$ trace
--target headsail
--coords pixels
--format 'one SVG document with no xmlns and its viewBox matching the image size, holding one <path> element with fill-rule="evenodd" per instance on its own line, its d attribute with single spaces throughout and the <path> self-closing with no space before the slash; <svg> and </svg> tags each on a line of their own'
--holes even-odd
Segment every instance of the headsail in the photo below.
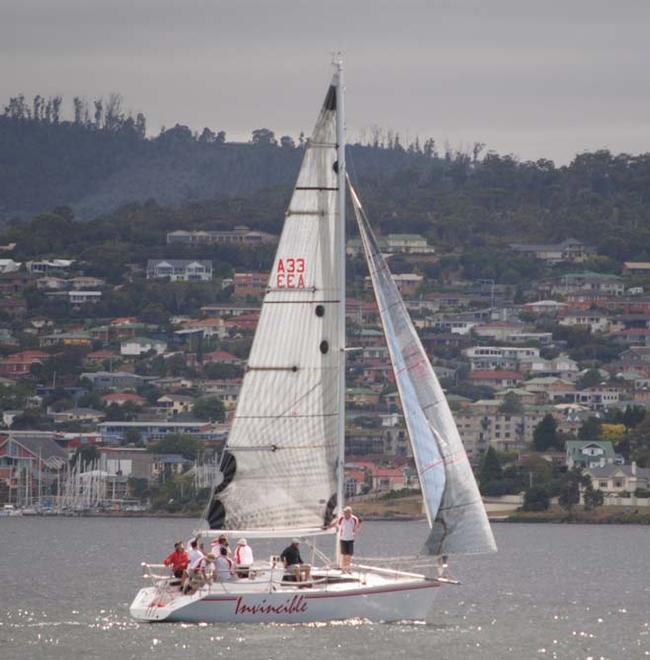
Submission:
<svg viewBox="0 0 650 660">
<path fill-rule="evenodd" d="M 336 95 L 338 78 L 335 74 L 307 147 L 285 221 L 233 422 L 221 464 L 224 480 L 216 488 L 205 517 L 212 529 L 258 529 L 319 528 L 331 519 L 336 498 L 338 439 L 342 409 L 340 392 L 342 355 L 340 324 L 344 281 L 340 282 L 340 230 L 337 207 L 338 176 L 337 172 Z"/>
<path fill-rule="evenodd" d="M 475 479 L 458 431 L 444 394 L 418 336 L 359 200 L 351 186 L 351 196 L 378 305 L 415 458 L 431 531 L 425 547 L 430 554 L 474 553 L 496 551 L 496 546 Z"/>
</svg>

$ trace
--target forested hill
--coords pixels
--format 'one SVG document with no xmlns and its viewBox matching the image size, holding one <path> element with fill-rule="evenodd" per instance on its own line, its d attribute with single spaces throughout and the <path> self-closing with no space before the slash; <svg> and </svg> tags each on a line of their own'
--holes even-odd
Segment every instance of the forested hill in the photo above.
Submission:
<svg viewBox="0 0 650 660">
<path fill-rule="evenodd" d="M 208 228 L 243 223 L 277 232 L 303 154 L 304 138 L 279 137 L 266 129 L 253 130 L 250 143 L 228 143 L 225 133 L 205 129 L 199 134 L 180 124 L 152 138 L 145 138 L 145 117 L 122 114 L 115 99 L 107 104 L 96 101 L 93 116 L 81 100 L 74 99 L 74 119 L 66 121 L 59 117 L 60 98 L 27 102 L 16 96 L 0 117 L 0 223 L 16 218 L 26 218 L 64 206 L 70 207 L 77 219 L 90 220 L 104 214 L 110 224 L 109 214 L 125 204 L 155 200 L 158 215 L 161 207 L 171 207 L 165 225 Z M 397 135 L 376 131 L 366 145 L 350 145 L 348 155 L 349 171 L 361 193 L 372 220 L 383 232 L 415 232 L 425 234 L 434 245 L 444 250 L 501 248 L 509 242 L 557 241 L 571 237 L 584 240 L 614 259 L 650 259 L 650 155 L 613 155 L 606 151 L 581 154 L 568 166 L 556 167 L 551 161 L 521 162 L 512 157 L 482 152 L 480 144 L 468 153 L 438 152 L 432 139 L 403 146 Z M 136 214 L 148 225 L 145 206 Z M 133 215 L 131 208 L 117 217 Z"/>
<path fill-rule="evenodd" d="M 71 207 L 79 219 L 91 219 L 127 203 L 154 199 L 158 204 L 175 206 L 225 195 L 248 195 L 264 188 L 292 186 L 302 157 L 304 139 L 284 136 L 277 141 L 273 132 L 267 129 L 253 130 L 250 143 L 227 142 L 225 133 L 205 129 L 198 135 L 185 126 L 177 125 L 150 139 L 145 138 L 145 118 L 141 114 L 135 119 L 108 105 L 96 107 L 95 117 L 91 117 L 87 109 L 75 110 L 75 120 L 65 121 L 59 117 L 60 98 L 35 101 L 28 105 L 21 96 L 11 99 L 0 119 L 0 223 L 15 217 L 26 217 L 64 205 Z M 426 159 L 423 151 L 407 153 L 397 141 L 397 148 L 358 148 L 358 165 L 373 176 L 391 176 Z"/>
</svg>

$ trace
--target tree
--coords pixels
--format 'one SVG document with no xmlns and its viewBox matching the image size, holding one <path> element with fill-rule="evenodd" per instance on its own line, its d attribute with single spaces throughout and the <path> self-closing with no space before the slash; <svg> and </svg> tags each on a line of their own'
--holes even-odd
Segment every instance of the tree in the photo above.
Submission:
<svg viewBox="0 0 650 660">
<path fill-rule="evenodd" d="M 204 397 L 195 400 L 192 412 L 194 416 L 201 420 L 210 421 L 223 421 L 225 417 L 225 410 L 222 400 L 216 397 Z"/>
<path fill-rule="evenodd" d="M 597 418 L 592 416 L 584 421 L 578 432 L 578 439 L 585 442 L 592 441 L 597 441 L 601 439 L 601 421 Z"/>
<path fill-rule="evenodd" d="M 202 444 L 190 435 L 178 434 L 168 434 L 157 443 L 151 447 L 151 451 L 156 454 L 179 454 L 190 460 L 195 460 L 202 455 L 204 449 Z"/>
<path fill-rule="evenodd" d="M 589 369 L 581 376 L 577 383 L 579 389 L 585 389 L 599 385 L 602 381 L 602 377 L 598 369 Z"/>
<path fill-rule="evenodd" d="M 481 486 L 501 479 L 503 474 L 503 469 L 498 455 L 495 449 L 490 446 L 486 452 L 481 463 L 479 478 Z"/>
<path fill-rule="evenodd" d="M 256 145 L 260 146 L 265 145 L 273 145 L 277 144 L 275 137 L 274 132 L 268 129 L 264 128 L 252 130 L 252 137 L 251 142 Z"/>
<path fill-rule="evenodd" d="M 70 461 L 73 466 L 78 460 L 82 463 L 90 463 L 100 459 L 100 452 L 98 448 L 94 443 L 90 445 L 84 445 L 77 448 Z"/>
<path fill-rule="evenodd" d="M 521 399 L 516 393 L 512 392 L 508 392 L 504 397 L 503 402 L 499 408 L 499 412 L 507 414 L 521 414 L 524 410 L 523 403 L 522 405 Z"/>
<path fill-rule="evenodd" d="M 604 493 L 599 489 L 594 489 L 590 478 L 589 478 L 584 490 L 583 499 L 584 497 L 584 510 L 591 510 L 603 504 L 604 500 Z"/>
<path fill-rule="evenodd" d="M 533 435 L 533 445 L 536 451 L 544 452 L 550 449 L 561 449 L 562 441 L 557 431 L 557 423 L 552 414 L 548 413 L 539 423 L 534 430 Z"/>
<path fill-rule="evenodd" d="M 550 498 L 548 492 L 544 486 L 532 486 L 526 490 L 524 495 L 523 510 L 526 511 L 543 511 L 548 510 L 550 503 Z"/>
<path fill-rule="evenodd" d="M 574 507 L 580 502 L 580 487 L 585 481 L 579 468 L 574 468 L 566 474 L 564 483 L 559 494 L 559 505 L 563 508 L 571 515 Z"/>
</svg>

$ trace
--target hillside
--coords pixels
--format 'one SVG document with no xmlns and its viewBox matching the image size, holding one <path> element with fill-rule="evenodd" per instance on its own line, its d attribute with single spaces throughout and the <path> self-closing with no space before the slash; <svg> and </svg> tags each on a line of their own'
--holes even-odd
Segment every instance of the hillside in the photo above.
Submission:
<svg viewBox="0 0 650 660">
<path fill-rule="evenodd" d="M 497 254 L 510 242 L 551 242 L 573 237 L 594 245 L 600 254 L 615 260 L 650 259 L 650 155 L 614 155 L 604 151 L 578 155 L 569 166 L 555 167 L 551 161 L 524 162 L 489 152 L 481 158 L 481 144 L 470 153 L 438 153 L 434 140 L 402 146 L 397 135 L 377 133 L 370 145 L 352 144 L 348 150 L 349 172 L 359 189 L 374 224 L 384 232 L 419 232 L 446 253 L 465 250 L 463 268 L 484 273 L 487 259 L 495 279 L 504 280 L 506 264 Z M 0 224 L 16 218 L 23 219 L 67 205 L 78 220 L 90 220 L 113 213 L 123 206 L 154 201 L 158 207 L 167 207 L 172 217 L 165 227 L 183 226 L 208 228 L 240 222 L 276 232 L 302 156 L 303 140 L 284 136 L 277 140 L 271 130 L 256 129 L 250 143 L 230 143 L 223 132 L 215 133 L 206 128 L 200 135 L 179 124 L 153 138 L 145 138 L 144 117 L 133 118 L 106 111 L 94 121 L 79 116 L 73 121 L 60 121 L 53 111 L 46 117 L 42 109 L 33 111 L 19 98 L 13 100 L 0 118 Z"/>
</svg>

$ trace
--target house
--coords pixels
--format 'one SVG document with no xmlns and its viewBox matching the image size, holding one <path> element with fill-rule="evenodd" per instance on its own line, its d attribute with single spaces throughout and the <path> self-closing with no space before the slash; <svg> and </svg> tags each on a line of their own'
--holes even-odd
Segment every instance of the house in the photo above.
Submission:
<svg viewBox="0 0 650 660">
<path fill-rule="evenodd" d="M 618 343 L 620 344 L 632 346 L 650 346 L 650 328 L 642 328 L 634 327 L 614 332 L 611 332 L 609 336 Z"/>
<path fill-rule="evenodd" d="M 426 239 L 420 235 L 416 234 L 388 234 L 385 239 L 386 250 L 391 253 L 410 254 L 433 254 L 436 250 L 429 245 Z"/>
<path fill-rule="evenodd" d="M 134 405 L 141 407 L 147 403 L 147 399 L 132 392 L 115 392 L 113 393 L 107 394 L 101 397 L 102 401 L 108 406 L 113 405 L 122 406 L 128 403 Z"/>
<path fill-rule="evenodd" d="M 68 452 L 55 442 L 56 433 L 50 432 L 25 431 L 9 431 L 0 435 L 0 482 L 4 482 L 8 490 L 8 502 L 33 502 L 39 497 L 39 486 L 42 493 L 49 494 L 55 486 L 57 480 L 62 478 L 62 471 L 68 464 Z"/>
<path fill-rule="evenodd" d="M 122 476 L 150 480 L 153 476 L 153 472 L 154 456 L 147 450 L 143 448 L 121 447 L 101 447 L 99 450 L 100 454 L 99 463 L 99 469 L 113 476 Z"/>
<path fill-rule="evenodd" d="M 182 260 L 168 259 L 166 260 L 148 260 L 147 264 L 146 275 L 147 279 L 152 279 L 169 278 L 169 280 L 174 282 L 179 281 L 211 281 L 213 278 L 213 266 L 211 260 Z"/>
<path fill-rule="evenodd" d="M 190 460 L 179 454 L 153 454 L 153 472 L 154 476 L 163 480 L 168 478 L 172 475 L 178 475 L 182 474 L 194 464 L 192 460 Z"/>
<path fill-rule="evenodd" d="M 68 286 L 68 280 L 60 277 L 52 276 L 44 276 L 36 279 L 36 286 L 38 290 L 48 290 L 50 291 L 57 290 L 61 291 L 66 289 Z"/>
<path fill-rule="evenodd" d="M 181 329 L 174 331 L 176 335 L 181 337 L 190 335 L 199 334 L 206 338 L 215 336 L 222 339 L 226 337 L 228 333 L 224 320 L 220 318 L 206 318 L 186 321 L 181 324 Z"/>
<path fill-rule="evenodd" d="M 211 423 L 158 420 L 151 420 L 147 421 L 117 421 L 101 422 L 97 426 L 104 444 L 119 444 L 126 440 L 129 432 L 136 432 L 142 441 L 148 443 L 157 441 L 169 434 L 188 434 L 202 441 L 213 442 L 225 441 L 225 435 L 222 427 Z"/>
<path fill-rule="evenodd" d="M 220 245 L 247 246 L 254 247 L 265 244 L 273 243 L 277 241 L 277 236 L 262 231 L 252 230 L 245 226 L 236 226 L 233 230 L 219 231 L 190 231 L 178 230 L 167 233 L 166 238 L 167 244 L 176 244 L 192 246 L 199 245 Z"/>
<path fill-rule="evenodd" d="M 368 388 L 348 388 L 346 391 L 346 402 L 350 405 L 356 407 L 372 407 L 377 406 L 379 402 L 380 394 Z"/>
<path fill-rule="evenodd" d="M 550 290 L 552 294 L 565 295 L 578 292 L 602 295 L 607 296 L 623 296 L 625 287 L 624 282 L 620 276 L 586 271 L 587 272 L 573 273 L 565 274 L 553 280 Z"/>
<path fill-rule="evenodd" d="M 189 396 L 174 394 L 166 394 L 157 399 L 156 406 L 159 412 L 166 415 L 168 417 L 173 417 L 185 413 L 190 413 L 194 406 L 194 399 Z"/>
<path fill-rule="evenodd" d="M 523 310 L 524 310 L 537 315 L 556 316 L 566 307 L 566 303 L 558 302 L 554 300 L 541 300 L 535 302 L 527 303 L 522 306 Z"/>
<path fill-rule="evenodd" d="M 26 262 L 26 268 L 29 273 L 33 275 L 65 274 L 74 262 L 74 260 L 62 259 L 53 259 L 51 260 L 35 260 Z"/>
<path fill-rule="evenodd" d="M 476 370 L 471 372 L 468 377 L 471 382 L 477 385 L 483 385 L 497 389 L 501 389 L 511 387 L 515 387 L 524 380 L 523 376 L 518 372 L 509 370 Z"/>
<path fill-rule="evenodd" d="M 144 377 L 129 372 L 119 371 L 112 372 L 100 371 L 95 372 L 85 372 L 80 375 L 80 380 L 87 380 L 93 385 L 93 389 L 99 391 L 136 389 L 142 383 L 147 382 Z"/>
<path fill-rule="evenodd" d="M 203 381 L 200 386 L 202 396 L 216 396 L 221 399 L 226 410 L 233 410 L 236 406 L 242 382 L 240 378 L 232 379 L 215 379 Z"/>
<path fill-rule="evenodd" d="M 15 272 L 19 270 L 22 264 L 11 259 L 4 258 L 0 260 L 0 274 Z"/>
<path fill-rule="evenodd" d="M 102 296 L 102 291 L 91 291 L 76 290 L 72 291 L 60 291 L 50 292 L 46 294 L 49 298 L 63 300 L 72 305 L 83 305 L 91 303 L 96 303 L 100 301 Z"/>
<path fill-rule="evenodd" d="M 650 262 L 636 262 L 628 261 L 623 263 L 623 274 L 646 274 L 650 273 Z"/>
<path fill-rule="evenodd" d="M 260 272 L 248 272 L 246 273 L 235 273 L 233 277 L 233 298 L 238 299 L 253 298 L 258 299 L 264 296 L 269 282 L 269 274 Z"/>
<path fill-rule="evenodd" d="M 61 332 L 45 335 L 40 338 L 39 343 L 41 347 L 66 346 L 87 347 L 91 345 L 93 340 L 89 333 L 77 331 L 73 331 L 69 332 Z"/>
<path fill-rule="evenodd" d="M 229 317 L 234 317 L 247 314 L 255 314 L 259 315 L 261 308 L 259 304 L 254 304 L 243 302 L 227 302 L 223 303 L 215 303 L 201 307 L 201 314 L 205 317 L 216 317 L 220 318 Z"/>
<path fill-rule="evenodd" d="M 586 260 L 596 254 L 596 249 L 577 240 L 569 238 L 557 244 L 511 244 L 510 249 L 528 256 L 533 257 L 551 264 L 566 262 L 578 263 Z"/>
<path fill-rule="evenodd" d="M 203 355 L 203 359 L 202 361 L 203 365 L 215 363 L 237 366 L 241 365 L 243 362 L 241 359 L 234 355 L 225 351 L 213 351 Z"/>
<path fill-rule="evenodd" d="M 107 415 L 102 411 L 90 408 L 76 407 L 69 409 L 56 412 L 48 411 L 48 415 L 53 419 L 55 423 L 79 422 L 96 423 L 104 419 Z"/>
<path fill-rule="evenodd" d="M 123 340 L 120 345 L 120 354 L 124 356 L 131 356 L 138 357 L 152 351 L 159 355 L 165 352 L 167 348 L 167 344 L 164 340 L 152 339 L 145 337 L 134 337 L 132 338 Z"/>
<path fill-rule="evenodd" d="M 114 351 L 107 349 L 98 349 L 100 350 L 88 352 L 84 357 L 84 362 L 90 365 L 100 365 L 106 362 L 111 362 L 120 361 L 120 356 Z"/>
<path fill-rule="evenodd" d="M 559 325 L 571 327 L 578 326 L 582 326 L 589 327 L 592 333 L 602 333 L 607 332 L 610 328 L 611 320 L 609 315 L 592 310 L 584 311 L 570 311 L 562 314 L 559 321 Z"/>
<path fill-rule="evenodd" d="M 606 494 L 618 494 L 622 492 L 633 494 L 637 489 L 648 490 L 650 487 L 650 468 L 644 468 L 638 467 L 633 461 L 631 465 L 623 464 L 616 464 L 610 463 L 600 466 L 587 467 L 582 473 L 591 477 L 593 487 L 602 491 Z"/>
<path fill-rule="evenodd" d="M 0 360 L 0 375 L 9 377 L 22 378 L 30 375 L 32 365 L 37 364 L 41 364 L 51 356 L 47 353 L 40 351 L 32 350 L 34 351 L 25 351 L 13 354 L 4 359 Z"/>
<path fill-rule="evenodd" d="M 608 441 L 592 441 L 568 440 L 566 443 L 566 465 L 570 469 L 575 466 L 585 468 L 590 468 L 602 466 L 610 464 L 623 464 L 623 458 L 615 453 L 612 442 Z"/>
<path fill-rule="evenodd" d="M 404 470 L 401 468 L 381 467 L 377 466 L 370 471 L 372 487 L 372 492 L 385 493 L 402 489 L 406 487 L 407 481 Z"/>
<path fill-rule="evenodd" d="M 531 347 L 523 347 L 507 346 L 503 347 L 489 346 L 472 346 L 462 351 L 463 355 L 469 359 L 471 370 L 491 370 L 495 369 L 518 370 L 522 362 L 530 362 L 540 357 L 540 349 Z"/>
<path fill-rule="evenodd" d="M 363 494 L 369 489 L 369 484 L 367 484 L 367 473 L 363 470 L 345 466 L 344 487 L 345 497 L 348 498 Z"/>
</svg>

